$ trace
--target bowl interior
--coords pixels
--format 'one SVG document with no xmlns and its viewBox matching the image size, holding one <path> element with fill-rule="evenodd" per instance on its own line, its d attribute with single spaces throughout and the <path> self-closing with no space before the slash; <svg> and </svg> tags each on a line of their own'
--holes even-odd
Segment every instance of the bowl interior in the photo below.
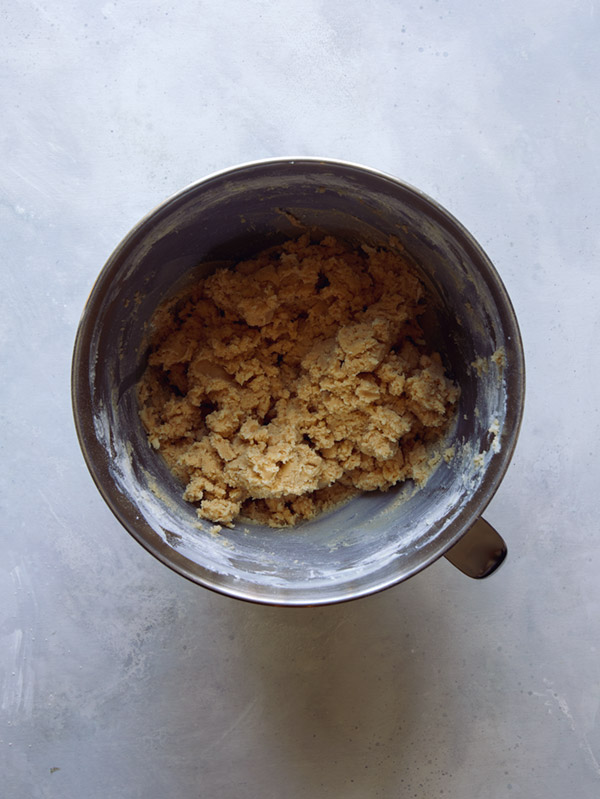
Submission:
<svg viewBox="0 0 600 799">
<path fill-rule="evenodd" d="M 503 475 L 515 445 L 523 404 L 523 356 L 517 323 L 504 287 L 483 251 L 457 221 L 422 193 L 385 175 L 348 164 L 304 159 L 258 162 L 217 175 L 186 188 L 144 219 L 111 255 L 91 294 L 78 333 L 73 362 L 73 399 L 77 429 L 88 466 L 105 499 L 129 532 L 165 564 L 201 584 L 236 597 L 277 604 L 319 604 L 364 595 L 403 580 L 440 556 L 464 533 L 490 500 Z M 138 415 L 136 385 L 145 367 L 148 321 L 158 305 L 185 285 L 222 265 L 230 266 L 268 246 L 307 231 L 317 238 L 330 232 L 352 243 L 388 246 L 396 240 L 412 258 L 433 298 L 425 320 L 429 342 L 441 353 L 450 374 L 462 387 L 457 415 L 447 443 L 455 449 L 454 459 L 439 464 L 424 488 L 415 491 L 412 484 L 363 495 L 329 513 L 290 529 L 278 530 L 242 522 L 213 535 L 210 523 L 198 520 L 194 508 L 181 498 L 182 488 L 149 445 Z"/>
</svg>

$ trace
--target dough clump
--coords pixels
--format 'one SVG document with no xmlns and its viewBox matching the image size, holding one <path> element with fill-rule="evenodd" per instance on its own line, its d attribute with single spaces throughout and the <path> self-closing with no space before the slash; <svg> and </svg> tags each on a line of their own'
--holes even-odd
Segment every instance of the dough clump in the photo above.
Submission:
<svg viewBox="0 0 600 799">
<path fill-rule="evenodd" d="M 384 248 L 352 248 L 330 236 L 315 244 L 305 234 L 229 269 L 220 269 L 159 308 L 152 320 L 151 354 L 139 388 L 140 415 L 151 443 L 185 486 L 184 499 L 197 504 L 199 517 L 218 524 L 231 524 L 239 515 L 272 526 L 290 525 L 313 516 L 362 491 L 385 490 L 407 478 L 423 484 L 430 472 L 430 444 L 442 440 L 460 390 L 445 376 L 440 354 L 428 352 L 417 318 L 425 311 L 425 288 L 402 255 Z"/>
</svg>

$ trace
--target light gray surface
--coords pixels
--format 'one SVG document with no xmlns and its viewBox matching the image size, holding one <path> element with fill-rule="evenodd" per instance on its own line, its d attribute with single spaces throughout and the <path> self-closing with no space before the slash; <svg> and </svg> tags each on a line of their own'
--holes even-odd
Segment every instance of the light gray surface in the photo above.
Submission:
<svg viewBox="0 0 600 799">
<path fill-rule="evenodd" d="M 598 407 L 599 239 L 598 3 L 592 2 L 332 2 L 72 3 L 63 1 L 4 4 L 0 38 L 2 107 L 1 228 L 3 254 L 0 329 L 2 360 L 2 566 L 0 572 L 0 769 L 3 798 L 198 797 L 419 797 L 595 797 L 600 796 L 600 553 L 597 516 L 599 411 Z M 137 220 L 164 197 L 208 172 L 247 160 L 286 154 L 321 155 L 360 162 L 397 175 L 437 198 L 471 230 L 497 265 L 515 305 L 525 343 L 528 372 L 526 417 L 514 462 L 486 516 L 508 540 L 509 560 L 488 582 L 471 582 L 443 560 L 395 590 L 345 606 L 296 610 L 256 607 L 214 595 L 169 572 L 134 543 L 107 510 L 83 464 L 72 425 L 69 392 L 71 350 L 78 318 L 92 283 L 113 247 Z"/>
</svg>

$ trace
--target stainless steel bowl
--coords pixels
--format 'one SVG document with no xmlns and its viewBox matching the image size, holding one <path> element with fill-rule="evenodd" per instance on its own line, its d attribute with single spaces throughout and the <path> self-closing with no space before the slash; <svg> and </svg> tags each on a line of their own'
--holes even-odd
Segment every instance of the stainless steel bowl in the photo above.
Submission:
<svg viewBox="0 0 600 799">
<path fill-rule="evenodd" d="M 357 598 L 401 582 L 444 555 L 472 576 L 486 576 L 506 554 L 503 540 L 479 519 L 506 471 L 516 443 L 524 402 L 524 358 L 518 325 L 508 295 L 494 267 L 472 236 L 443 208 L 416 189 L 388 175 L 351 163 L 309 158 L 286 158 L 245 164 L 207 177 L 177 193 L 149 214 L 120 243 L 100 273 L 84 310 L 74 346 L 72 396 L 77 432 L 88 467 L 104 499 L 129 533 L 163 563 L 198 584 L 237 598 L 278 605 L 317 605 Z M 353 243 L 387 245 L 393 235 L 418 266 L 433 299 L 425 321 L 432 345 L 441 352 L 447 368 L 461 388 L 460 407 L 447 445 L 455 447 L 455 458 L 441 463 L 422 490 L 406 484 L 384 493 L 365 493 L 336 510 L 291 529 L 278 530 L 243 522 L 214 536 L 182 497 L 182 488 L 149 445 L 139 419 L 135 386 L 145 367 L 147 322 L 160 302 L 192 280 L 208 273 L 218 264 L 230 264 L 299 233 L 299 226 L 320 233 L 332 233 Z"/>
</svg>

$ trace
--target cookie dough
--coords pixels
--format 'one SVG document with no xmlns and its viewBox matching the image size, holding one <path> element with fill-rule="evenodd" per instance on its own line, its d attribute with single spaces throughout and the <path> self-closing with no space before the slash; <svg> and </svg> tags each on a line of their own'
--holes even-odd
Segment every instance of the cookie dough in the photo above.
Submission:
<svg viewBox="0 0 600 799">
<path fill-rule="evenodd" d="M 430 444 L 442 439 L 460 391 L 445 375 L 440 356 L 428 351 L 418 319 L 425 309 L 425 288 L 402 255 L 387 249 L 365 246 L 353 249 L 330 236 L 315 244 L 304 235 L 228 269 L 221 269 L 159 308 L 152 320 L 151 353 L 139 389 L 140 415 L 151 443 L 185 486 L 184 499 L 197 504 L 198 516 L 218 524 L 231 524 L 239 515 L 274 526 L 292 525 L 363 491 L 384 490 L 407 478 L 423 484 L 430 471 Z"/>
</svg>

